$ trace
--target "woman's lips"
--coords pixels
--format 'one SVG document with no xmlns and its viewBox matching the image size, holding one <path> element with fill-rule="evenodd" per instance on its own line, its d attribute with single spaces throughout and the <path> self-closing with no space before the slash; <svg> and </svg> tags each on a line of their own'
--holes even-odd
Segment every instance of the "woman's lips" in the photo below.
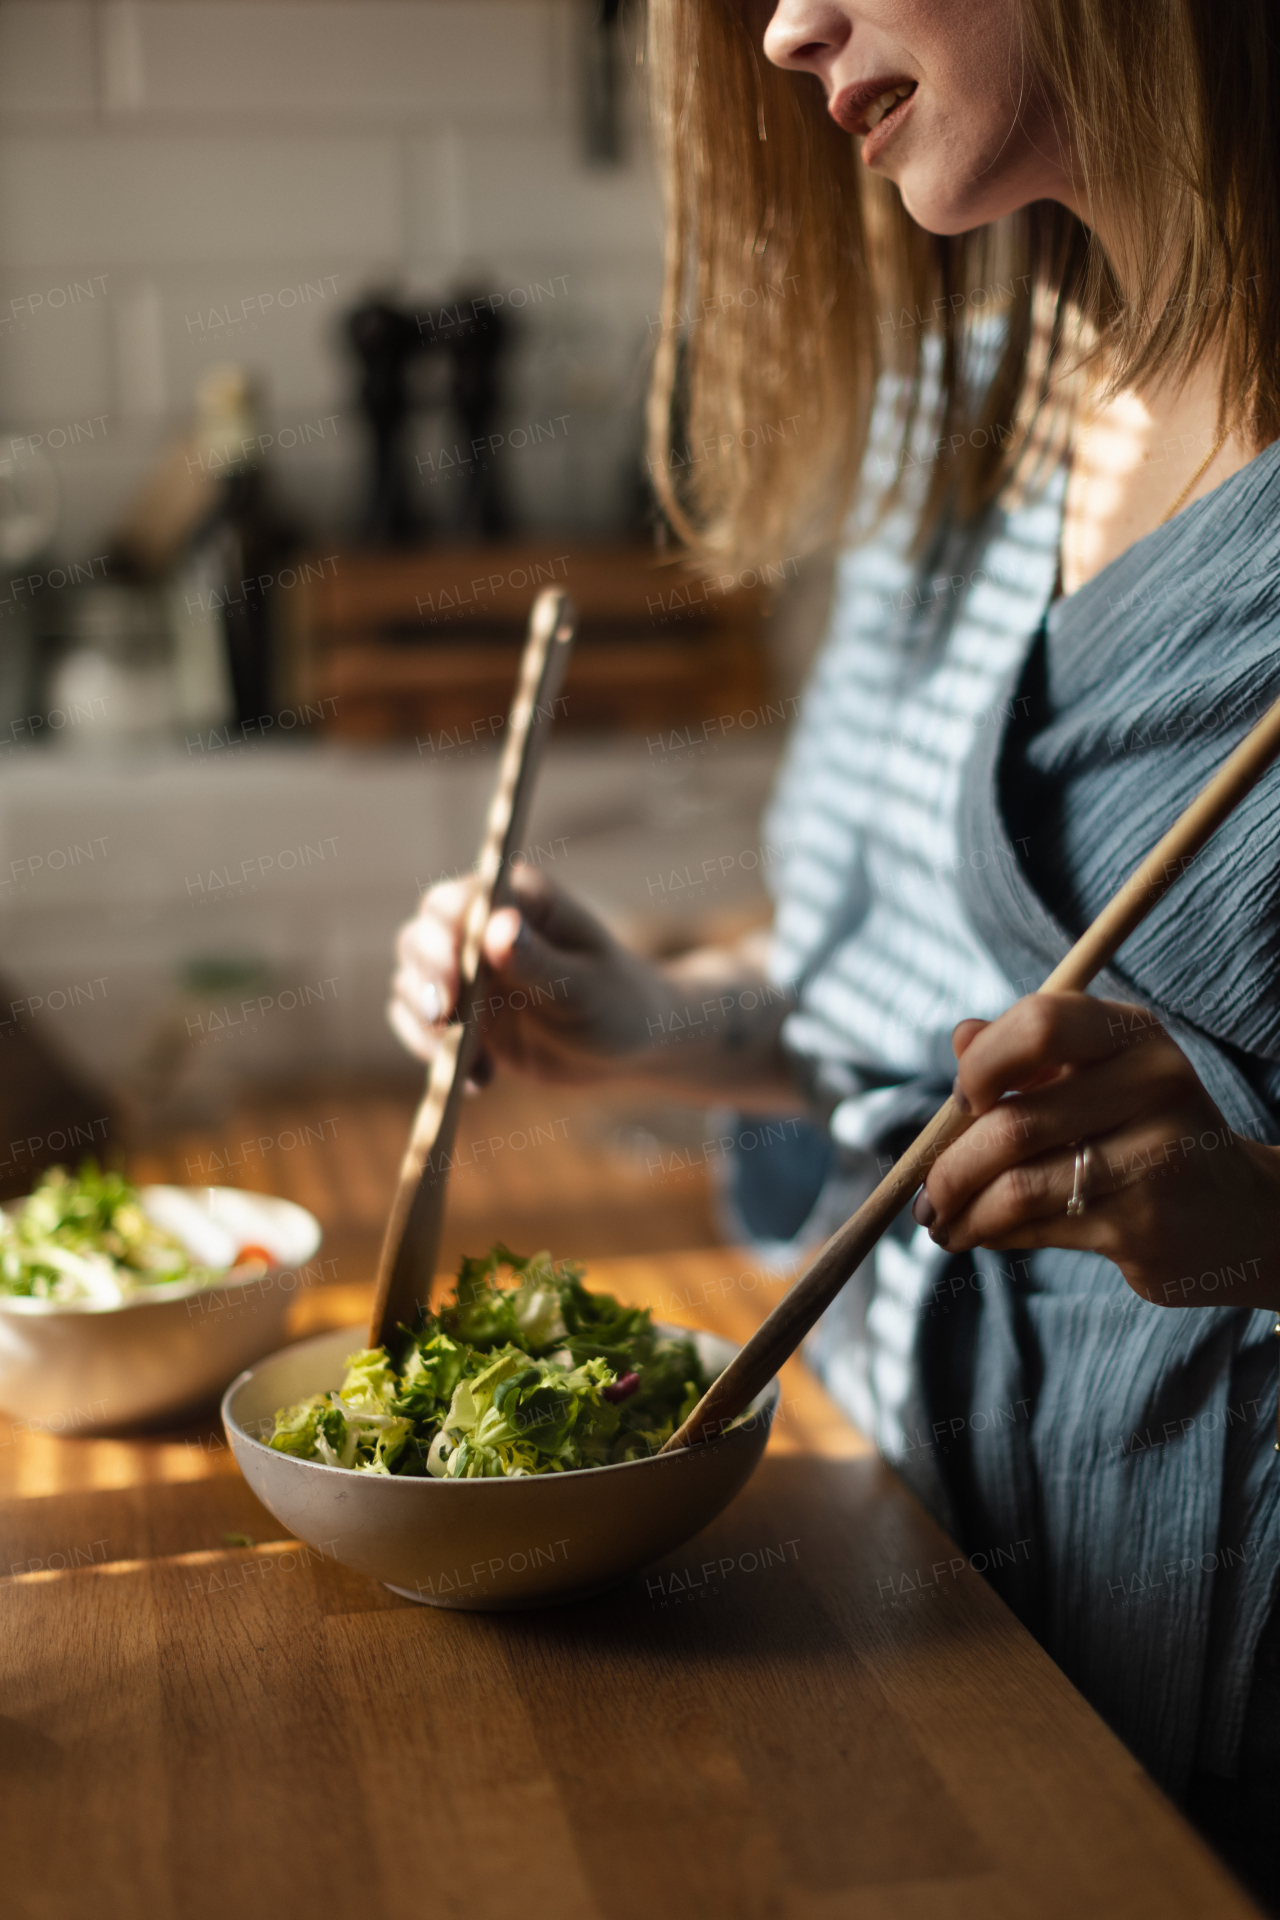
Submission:
<svg viewBox="0 0 1280 1920">
<path fill-rule="evenodd" d="M 830 116 L 845 130 L 863 138 L 862 157 L 865 163 L 875 156 L 903 118 L 916 91 L 917 82 L 909 75 L 879 77 L 852 85 L 842 90 L 829 105 Z"/>
</svg>

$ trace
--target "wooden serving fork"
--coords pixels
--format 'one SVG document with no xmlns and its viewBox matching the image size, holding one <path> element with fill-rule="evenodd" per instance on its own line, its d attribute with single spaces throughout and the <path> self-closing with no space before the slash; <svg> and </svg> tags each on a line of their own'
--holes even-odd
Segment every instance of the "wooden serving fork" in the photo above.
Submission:
<svg viewBox="0 0 1280 1920">
<path fill-rule="evenodd" d="M 521 847 L 539 766 L 575 636 L 576 615 L 566 594 L 550 589 L 540 594 L 533 607 L 499 772 L 476 865 L 476 885 L 466 916 L 459 968 L 458 1016 L 445 1031 L 430 1066 L 425 1093 L 414 1119 L 384 1237 L 368 1337 L 370 1347 L 383 1345 L 399 1323 L 410 1321 L 417 1305 L 428 1306 L 444 1217 L 448 1169 L 466 1083 L 479 1044 L 475 1007 L 482 995 L 482 941 L 491 912 L 503 902 L 511 857 Z"/>
</svg>

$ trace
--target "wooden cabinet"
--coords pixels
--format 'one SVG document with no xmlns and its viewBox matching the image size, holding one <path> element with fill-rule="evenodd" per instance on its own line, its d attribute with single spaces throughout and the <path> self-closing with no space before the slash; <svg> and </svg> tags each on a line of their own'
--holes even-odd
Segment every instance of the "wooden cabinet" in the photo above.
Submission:
<svg viewBox="0 0 1280 1920">
<path fill-rule="evenodd" d="M 579 639 L 557 724 L 576 729 L 671 730 L 761 704 L 769 694 L 760 630 L 765 598 L 760 587 L 740 589 L 731 575 L 703 577 L 638 546 L 578 547 L 562 543 L 398 553 L 338 552 L 300 562 L 297 587 L 284 597 L 287 697 L 324 706 L 326 731 L 353 740 L 472 738 L 499 726 L 509 704 L 527 613 L 538 590 L 563 585 L 579 607 Z"/>
</svg>

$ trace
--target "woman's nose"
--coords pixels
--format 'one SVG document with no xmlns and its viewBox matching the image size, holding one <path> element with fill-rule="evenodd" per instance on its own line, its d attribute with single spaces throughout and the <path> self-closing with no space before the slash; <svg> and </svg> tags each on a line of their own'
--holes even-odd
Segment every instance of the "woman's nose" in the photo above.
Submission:
<svg viewBox="0 0 1280 1920">
<path fill-rule="evenodd" d="M 764 36 L 763 48 L 767 58 L 778 67 L 817 73 L 842 50 L 852 31 L 852 22 L 844 9 L 828 0 L 779 0 Z"/>
</svg>

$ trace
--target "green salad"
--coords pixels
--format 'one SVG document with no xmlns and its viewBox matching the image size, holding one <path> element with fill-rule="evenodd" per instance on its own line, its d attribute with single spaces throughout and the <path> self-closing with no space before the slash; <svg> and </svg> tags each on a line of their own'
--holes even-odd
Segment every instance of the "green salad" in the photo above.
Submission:
<svg viewBox="0 0 1280 1920">
<path fill-rule="evenodd" d="M 91 1158 L 73 1175 L 60 1166 L 46 1170 L 35 1190 L 12 1211 L 0 1211 L 0 1295 L 33 1297 L 57 1302 L 82 1301 L 105 1305 L 118 1304 L 150 1286 L 180 1280 L 205 1281 L 213 1277 L 212 1270 L 196 1265 L 181 1240 L 146 1217 L 138 1191 L 117 1172 L 101 1170 Z"/>
<path fill-rule="evenodd" d="M 626 1307 L 610 1296 L 586 1290 L 579 1268 L 543 1252 L 523 1259 L 497 1244 L 484 1259 L 464 1259 L 453 1299 L 434 1314 L 419 1308 L 413 1327 L 401 1327 L 394 1349 L 367 1349 L 350 1355 L 342 1387 L 276 1412 L 271 1448 L 358 1472 L 459 1478 L 521 1476 L 607 1465 L 648 1456 L 661 1448 L 710 1385 L 690 1337 L 660 1333 L 647 1309 Z"/>
</svg>

